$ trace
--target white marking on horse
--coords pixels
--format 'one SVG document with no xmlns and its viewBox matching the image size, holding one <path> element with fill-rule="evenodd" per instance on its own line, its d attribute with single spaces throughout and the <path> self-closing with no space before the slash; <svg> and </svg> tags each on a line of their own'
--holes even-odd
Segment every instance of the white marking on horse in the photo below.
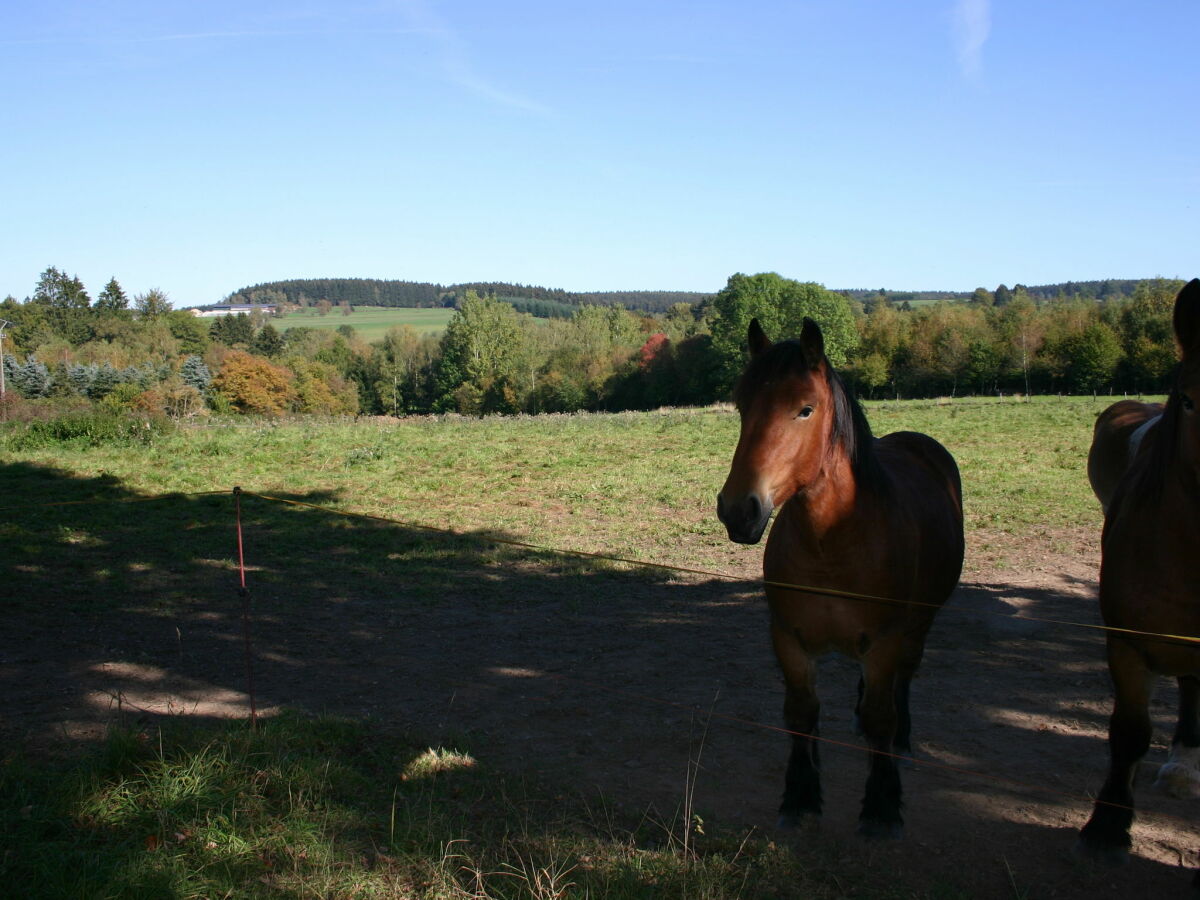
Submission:
<svg viewBox="0 0 1200 900">
<path fill-rule="evenodd" d="M 1128 444 L 1129 454 L 1128 458 L 1130 462 L 1135 458 L 1139 450 L 1142 440 L 1152 427 L 1156 426 L 1161 418 L 1161 413 L 1149 419 L 1140 426 L 1130 435 Z"/>
<path fill-rule="evenodd" d="M 1188 748 L 1177 743 L 1172 745 L 1168 762 L 1159 769 L 1154 787 L 1176 797 L 1185 798 L 1193 798 L 1200 797 L 1200 747 Z"/>
</svg>

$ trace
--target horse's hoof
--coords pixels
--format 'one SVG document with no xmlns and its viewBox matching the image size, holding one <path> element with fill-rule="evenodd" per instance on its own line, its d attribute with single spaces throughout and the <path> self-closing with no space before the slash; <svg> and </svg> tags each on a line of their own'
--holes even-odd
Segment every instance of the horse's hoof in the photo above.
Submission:
<svg viewBox="0 0 1200 900">
<path fill-rule="evenodd" d="M 1074 855 L 1113 868 L 1118 868 L 1127 864 L 1129 860 L 1129 849 L 1123 846 L 1091 841 L 1081 835 L 1075 845 L 1073 851 Z"/>
<path fill-rule="evenodd" d="M 902 839 L 904 835 L 904 827 L 902 822 L 887 822 L 876 820 L 864 820 L 859 821 L 858 830 L 859 836 L 871 841 L 896 840 Z"/>
<path fill-rule="evenodd" d="M 1159 769 L 1154 785 L 1155 788 L 1177 798 L 1192 799 L 1200 797 L 1200 773 L 1188 766 L 1177 763 L 1168 762 Z"/>
</svg>

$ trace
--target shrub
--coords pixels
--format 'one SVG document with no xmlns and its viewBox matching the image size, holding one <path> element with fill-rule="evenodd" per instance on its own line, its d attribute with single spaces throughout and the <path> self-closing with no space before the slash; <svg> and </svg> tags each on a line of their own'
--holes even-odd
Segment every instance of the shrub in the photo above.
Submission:
<svg viewBox="0 0 1200 900">
<path fill-rule="evenodd" d="M 123 445 L 148 444 L 173 429 L 171 423 L 161 416 L 131 416 L 105 412 L 68 413 L 55 419 L 31 422 L 22 429 L 9 434 L 7 442 L 12 449 L 21 450 L 64 444 L 86 447 L 93 447 L 110 444 Z"/>
<path fill-rule="evenodd" d="M 100 409 L 112 413 L 116 413 L 135 408 L 138 398 L 143 392 L 143 388 L 134 382 L 125 382 L 114 385 L 110 391 L 103 396 L 98 405 Z"/>
</svg>

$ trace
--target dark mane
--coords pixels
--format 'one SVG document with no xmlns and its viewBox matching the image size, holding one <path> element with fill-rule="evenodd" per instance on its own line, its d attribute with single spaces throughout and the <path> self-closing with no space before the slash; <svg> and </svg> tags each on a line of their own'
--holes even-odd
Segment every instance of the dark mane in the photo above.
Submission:
<svg viewBox="0 0 1200 900">
<path fill-rule="evenodd" d="M 834 404 L 834 413 L 832 439 L 835 446 L 841 446 L 849 459 L 856 479 L 880 487 L 886 482 L 874 452 L 874 437 L 869 423 L 859 402 L 848 390 L 830 363 L 825 359 L 824 371 Z M 802 374 L 811 368 L 803 347 L 798 340 L 786 340 L 775 343 L 766 351 L 753 358 L 733 389 L 733 401 L 742 410 L 759 385 L 791 376 Z"/>
</svg>

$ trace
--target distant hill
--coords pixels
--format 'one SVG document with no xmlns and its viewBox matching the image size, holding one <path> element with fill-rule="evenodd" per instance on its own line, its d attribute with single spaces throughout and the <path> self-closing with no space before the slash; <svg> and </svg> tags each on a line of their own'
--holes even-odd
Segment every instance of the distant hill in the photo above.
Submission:
<svg viewBox="0 0 1200 900">
<path fill-rule="evenodd" d="M 1034 300 L 1048 300 L 1060 297 L 1081 297 L 1099 300 L 1118 299 L 1131 296 L 1140 279 L 1106 279 L 1089 281 L 1073 281 L 1043 285 L 1023 285 L 1015 282 L 1012 286 L 1000 285 L 984 288 L 994 294 L 1000 287 L 1004 287 L 1011 293 L 1023 288 Z M 897 305 L 907 301 L 913 304 L 942 301 L 958 302 L 971 300 L 974 292 L 930 291 L 904 291 L 881 289 L 851 289 L 836 291 L 843 295 L 862 302 L 884 295 L 892 303 Z"/>
<path fill-rule="evenodd" d="M 358 278 L 282 280 L 247 286 L 230 294 L 224 302 L 312 305 L 324 300 L 336 305 L 418 308 L 453 307 L 469 289 L 484 295 L 492 294 L 511 303 L 520 310 L 541 317 L 568 317 L 580 304 L 621 305 L 630 310 L 649 313 L 664 313 L 677 303 L 697 304 L 710 300 L 714 294 L 682 291 L 638 291 L 570 292 L 562 289 L 500 282 L 485 282 L 444 285 L 422 282 Z M 1051 299 L 1061 296 L 1082 296 L 1101 300 L 1116 299 L 1131 295 L 1139 280 L 1127 279 L 1105 279 L 1030 286 L 1015 284 L 1008 288 L 1012 292 L 1022 287 L 1035 299 Z M 838 290 L 843 295 L 862 302 L 884 296 L 894 304 L 970 300 L 973 292 L 888 290 L 883 288 Z M 993 292 L 1000 286 L 987 288 Z"/>
<path fill-rule="evenodd" d="M 564 290 L 509 283 L 467 283 L 445 286 L 440 284 L 394 280 L 345 278 L 341 279 L 300 279 L 269 282 L 244 287 L 229 295 L 227 302 L 289 303 L 308 306 L 325 299 L 336 306 L 344 301 L 354 306 L 373 306 L 423 308 L 455 305 L 468 290 L 496 295 L 541 316 L 569 315 L 573 308 L 583 304 L 606 305 L 621 304 L 630 310 L 663 313 L 676 303 L 698 303 L 712 295 L 702 293 L 668 291 L 569 292 Z"/>
</svg>

